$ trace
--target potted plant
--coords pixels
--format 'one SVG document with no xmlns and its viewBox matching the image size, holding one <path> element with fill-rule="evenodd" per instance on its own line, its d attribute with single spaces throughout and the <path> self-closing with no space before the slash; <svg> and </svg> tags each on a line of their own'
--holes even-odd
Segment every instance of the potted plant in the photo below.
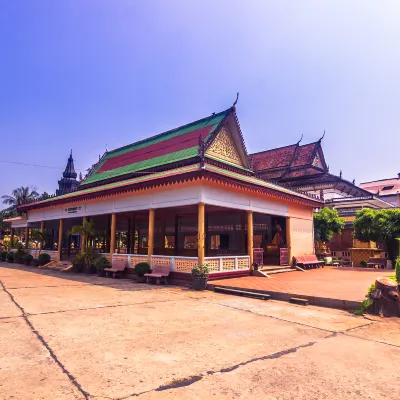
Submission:
<svg viewBox="0 0 400 400">
<path fill-rule="evenodd" d="M 149 264 L 146 262 L 141 262 L 137 264 L 136 264 L 134 268 L 137 277 L 136 280 L 137 282 L 141 283 L 145 282 L 145 278 L 144 275 L 151 272 L 151 268 Z"/>
<path fill-rule="evenodd" d="M 85 263 L 86 257 L 84 253 L 77 253 L 72 261 L 73 267 L 74 272 L 80 272 L 83 270 Z"/>
<path fill-rule="evenodd" d="M 207 285 L 209 271 L 207 263 L 202 265 L 198 265 L 192 269 L 192 285 L 194 290 L 205 290 Z"/>
<path fill-rule="evenodd" d="M 5 260 L 6 262 L 7 256 L 7 251 L 1 251 L 0 254 L 0 261 L 4 262 Z"/>
<path fill-rule="evenodd" d="M 96 272 L 96 268 L 93 264 L 98 255 L 94 248 L 91 244 L 91 238 L 97 234 L 97 229 L 96 231 L 94 223 L 91 219 L 91 221 L 84 221 L 82 225 L 75 225 L 69 230 L 69 234 L 79 234 L 84 240 L 86 251 L 81 253 L 84 257 L 83 268 L 85 273 L 90 274 Z M 80 258 L 79 261 L 83 261 Z"/>
<path fill-rule="evenodd" d="M 31 265 L 32 259 L 33 261 L 33 256 L 30 254 L 26 254 L 23 256 L 23 260 L 24 264 L 28 266 Z"/>
<path fill-rule="evenodd" d="M 105 268 L 109 268 L 111 265 L 109 261 L 106 257 L 101 257 L 95 261 L 94 265 L 97 271 L 97 275 L 100 277 L 105 276 L 106 274 L 104 270 Z"/>
<path fill-rule="evenodd" d="M 83 254 L 85 255 L 85 259 L 84 272 L 87 274 L 91 274 L 96 272 L 97 270 L 94 264 L 96 259 L 97 259 L 98 255 L 93 247 L 92 248 L 91 246 L 86 248 L 86 252 Z"/>
<path fill-rule="evenodd" d="M 49 254 L 47 253 L 41 253 L 38 257 L 38 264 L 41 266 L 48 264 L 51 260 L 51 258 Z"/>
<path fill-rule="evenodd" d="M 360 263 L 361 267 L 366 268 L 367 266 L 367 261 L 366 260 L 362 260 Z"/>
<path fill-rule="evenodd" d="M 6 260 L 7 258 L 7 262 L 12 263 L 14 262 L 14 252 L 11 252 L 7 253 Z"/>
</svg>

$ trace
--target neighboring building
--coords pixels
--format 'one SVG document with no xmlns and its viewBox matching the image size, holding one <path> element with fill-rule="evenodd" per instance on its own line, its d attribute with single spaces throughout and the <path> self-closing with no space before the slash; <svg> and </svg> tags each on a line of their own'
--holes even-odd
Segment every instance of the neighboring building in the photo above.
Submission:
<svg viewBox="0 0 400 400">
<path fill-rule="evenodd" d="M 59 187 L 56 191 L 57 196 L 69 193 L 74 191 L 78 188 L 79 184 L 77 178 L 77 174 L 74 168 L 74 163 L 72 155 L 72 149 L 65 169 L 62 178 L 58 182 Z"/>
<path fill-rule="evenodd" d="M 400 207 L 400 172 L 397 178 L 384 179 L 375 181 L 361 183 L 360 186 L 362 189 L 366 190 L 380 198 L 396 206 L 396 207 Z"/>
<path fill-rule="evenodd" d="M 48 231 L 52 238 L 46 246 L 55 259 L 65 258 L 80 250 L 78 244 L 73 250 L 67 233 L 71 226 L 82 223 L 84 217 L 93 220 L 99 233 L 95 246 L 109 257 L 126 259 L 130 267 L 141 261 L 148 261 L 154 264 L 171 264 L 175 277 L 188 278 L 194 265 L 207 263 L 211 272 L 210 279 L 222 276 L 248 274 L 253 261 L 253 247 L 264 248 L 264 263 L 286 265 L 294 255 L 313 254 L 313 210 L 324 205 L 319 198 L 263 180 L 252 169 L 234 106 L 227 110 L 149 138 L 106 153 L 101 157 L 75 191 L 19 207 L 26 215 L 12 225 L 26 229 L 37 228 Z M 69 182 L 76 178 L 71 155 L 64 177 Z"/>
<path fill-rule="evenodd" d="M 374 243 L 363 243 L 353 239 L 353 223 L 357 211 L 366 207 L 377 209 L 394 207 L 388 199 L 377 195 L 377 191 L 372 194 L 366 186 L 356 186 L 354 181 L 350 182 L 342 178 L 342 172 L 337 176 L 330 173 L 326 162 L 321 143 L 322 138 L 316 142 L 303 145 L 299 142 L 292 145 L 251 154 L 250 159 L 251 167 L 260 178 L 303 191 L 309 194 L 316 195 L 325 200 L 325 206 L 335 208 L 345 220 L 346 224 L 341 235 L 335 235 L 329 246 L 334 255 L 353 261 L 354 265 L 359 265 L 362 259 L 368 260 L 369 256 L 380 255 L 385 250 Z M 398 187 L 391 181 L 387 183 L 388 187 L 381 187 L 380 195 L 389 189 L 388 194 L 400 188 L 400 181 L 396 179 Z M 325 252 L 326 248 L 322 248 L 321 253 Z M 389 198 L 393 201 L 393 197 Z"/>
<path fill-rule="evenodd" d="M 342 173 L 338 176 L 331 174 L 325 159 L 321 143 L 322 137 L 319 141 L 304 145 L 300 145 L 300 141 L 295 144 L 279 148 L 264 151 L 250 155 L 250 161 L 252 169 L 256 172 L 258 176 L 264 179 L 294 188 L 311 194 L 316 195 L 325 200 L 332 198 L 353 196 L 358 197 L 369 195 L 369 193 L 355 185 L 354 181 L 350 182 L 342 178 Z"/>
<path fill-rule="evenodd" d="M 361 242 L 353 237 L 354 230 L 353 225 L 357 212 L 363 208 L 380 209 L 384 209 L 393 208 L 393 205 L 371 194 L 369 196 L 340 198 L 331 199 L 326 201 L 325 205 L 337 210 L 339 214 L 345 221 L 345 227 L 340 235 L 335 234 L 329 245 L 330 250 L 334 256 L 341 257 L 346 260 L 352 261 L 354 265 L 359 266 L 362 260 L 368 261 L 369 257 L 387 257 L 386 251 L 383 244 L 372 242 Z"/>
</svg>

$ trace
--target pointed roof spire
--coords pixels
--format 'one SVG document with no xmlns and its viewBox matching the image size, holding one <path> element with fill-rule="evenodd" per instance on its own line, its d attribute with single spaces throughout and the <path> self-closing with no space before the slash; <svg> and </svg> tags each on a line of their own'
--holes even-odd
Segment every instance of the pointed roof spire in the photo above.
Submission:
<svg viewBox="0 0 400 400">
<path fill-rule="evenodd" d="M 72 154 L 72 148 L 70 154 L 70 155 L 65 169 L 63 173 L 63 177 L 65 178 L 76 179 L 77 177 L 77 173 L 75 172 L 73 159 Z"/>
</svg>

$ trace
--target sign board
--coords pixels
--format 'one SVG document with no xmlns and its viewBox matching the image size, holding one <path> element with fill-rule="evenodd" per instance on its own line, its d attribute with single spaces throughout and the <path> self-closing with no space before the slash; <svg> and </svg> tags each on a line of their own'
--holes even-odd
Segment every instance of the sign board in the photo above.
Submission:
<svg viewBox="0 0 400 400">
<path fill-rule="evenodd" d="M 280 265 L 283 266 L 288 266 L 289 264 L 289 252 L 287 248 L 281 248 L 280 251 Z"/>
<path fill-rule="evenodd" d="M 66 207 L 65 212 L 69 214 L 80 213 L 81 211 L 81 207 L 70 207 L 72 208 L 67 208 Z"/>
</svg>

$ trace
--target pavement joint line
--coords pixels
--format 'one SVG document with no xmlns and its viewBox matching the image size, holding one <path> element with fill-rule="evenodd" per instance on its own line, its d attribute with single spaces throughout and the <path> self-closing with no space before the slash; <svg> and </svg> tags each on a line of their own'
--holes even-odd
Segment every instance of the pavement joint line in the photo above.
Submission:
<svg viewBox="0 0 400 400">
<path fill-rule="evenodd" d="M 3 289 L 8 295 L 13 303 L 19 308 L 22 313 L 22 316 L 28 326 L 42 344 L 47 350 L 54 361 L 61 369 L 63 373 L 65 373 L 70 381 L 78 390 L 82 394 L 86 400 L 90 399 L 91 395 L 83 389 L 81 385 L 77 382 L 76 378 L 72 375 L 56 356 L 56 355 L 49 345 L 45 340 L 41 334 L 37 331 L 29 319 L 23 307 L 15 300 L 13 296 L 5 287 L 2 281 L 0 279 L 0 284 Z"/>
<path fill-rule="evenodd" d="M 334 331 L 302 323 L 272 316 L 263 314 L 249 310 L 218 303 L 212 302 L 209 303 L 221 305 L 225 307 L 252 313 L 255 315 L 257 315 L 277 320 L 308 327 L 314 329 L 321 330 L 327 332 L 333 333 L 336 335 L 342 335 L 351 337 L 385 345 L 391 346 L 393 347 L 400 348 L 400 346 L 398 345 L 382 341 L 361 337 L 347 333 L 349 331 L 356 329 L 365 327 L 371 325 L 375 323 L 375 321 L 356 327 L 350 328 L 346 330 L 342 331 Z"/>
<path fill-rule="evenodd" d="M 345 332 L 340 332 L 345 336 L 346 336 L 362 340 L 385 345 L 397 348 L 400 348 L 400 345 L 397 345 L 395 344 L 382 341 L 368 338 L 356 336 L 356 335 L 349 334 Z"/>
<path fill-rule="evenodd" d="M 252 313 L 252 314 L 277 320 L 282 321 L 293 324 L 298 324 L 296 325 L 304 326 L 322 331 L 336 334 L 342 332 L 339 332 L 319 327 L 317 327 L 307 324 L 295 321 L 288 320 L 283 318 L 279 318 L 275 316 L 268 315 L 257 312 L 251 310 L 238 307 L 235 307 L 230 305 L 213 302 L 210 302 L 210 303 L 218 305 L 236 310 Z"/>
<path fill-rule="evenodd" d="M 163 303 L 177 301 L 177 299 L 172 299 L 170 300 L 162 300 L 158 301 L 134 303 L 122 304 L 110 305 L 94 307 L 85 308 L 71 309 L 65 310 L 51 311 L 39 313 L 26 313 L 26 315 L 31 316 L 36 316 L 52 314 L 63 313 L 78 311 L 88 311 L 100 309 L 111 308 L 130 306 L 149 304 Z M 4 318 L 8 318 L 10 317 L 6 317 Z"/>
</svg>

